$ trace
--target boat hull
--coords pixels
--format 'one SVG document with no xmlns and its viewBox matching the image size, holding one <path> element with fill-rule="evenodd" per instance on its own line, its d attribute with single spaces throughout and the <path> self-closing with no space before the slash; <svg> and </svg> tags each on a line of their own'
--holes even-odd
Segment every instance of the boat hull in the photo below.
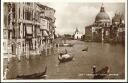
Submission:
<svg viewBox="0 0 128 83">
<path fill-rule="evenodd" d="M 73 47 L 73 44 L 61 44 L 58 46 L 63 47 Z"/>
<path fill-rule="evenodd" d="M 46 72 L 47 71 L 47 67 L 46 67 L 44 72 L 40 73 L 36 73 L 29 75 L 25 75 L 17 76 L 18 79 L 36 79 L 45 78 Z"/>
<path fill-rule="evenodd" d="M 17 76 L 17 78 L 22 79 L 35 79 L 44 78 L 42 77 L 46 74 L 42 73 L 37 73 L 35 74 L 29 75 L 25 75 Z"/>
<path fill-rule="evenodd" d="M 73 56 L 72 56 L 68 58 L 59 58 L 58 56 L 58 59 L 61 63 L 71 61 L 73 58 Z"/>
<path fill-rule="evenodd" d="M 107 76 L 109 72 L 109 68 L 107 67 L 104 68 L 99 71 L 95 73 L 97 74 L 95 76 L 94 74 L 94 79 L 102 79 Z"/>
</svg>

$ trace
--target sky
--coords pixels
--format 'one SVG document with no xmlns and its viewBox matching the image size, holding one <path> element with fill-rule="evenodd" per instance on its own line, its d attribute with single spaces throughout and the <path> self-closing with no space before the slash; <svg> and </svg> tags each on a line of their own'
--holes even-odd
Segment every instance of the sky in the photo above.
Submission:
<svg viewBox="0 0 128 83">
<path fill-rule="evenodd" d="M 85 26 L 87 26 L 93 24 L 95 20 L 96 15 L 99 13 L 101 5 L 103 4 L 99 2 L 95 3 L 90 3 L 72 2 L 68 3 L 70 2 L 60 3 L 62 2 L 57 3 L 53 2 L 48 2 L 50 3 L 41 3 L 44 4 L 55 9 L 56 11 L 54 17 L 55 15 L 56 20 L 55 24 L 56 28 L 56 34 L 70 34 L 72 35 L 77 27 L 80 32 L 80 33 L 84 34 L 85 32 Z M 111 19 L 115 14 L 116 12 L 120 12 L 121 14 L 125 14 L 125 4 L 123 3 L 103 3 L 106 12 L 110 17 Z"/>
</svg>

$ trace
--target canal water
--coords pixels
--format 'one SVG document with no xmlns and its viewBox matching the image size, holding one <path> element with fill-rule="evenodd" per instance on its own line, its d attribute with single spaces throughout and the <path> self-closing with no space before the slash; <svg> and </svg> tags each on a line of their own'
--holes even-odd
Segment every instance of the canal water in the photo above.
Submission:
<svg viewBox="0 0 128 83">
<path fill-rule="evenodd" d="M 43 72 L 45 68 L 46 65 L 47 67 L 47 75 L 45 79 L 91 79 L 93 78 L 92 73 L 92 66 L 96 65 L 96 71 L 98 71 L 107 66 L 110 68 L 109 76 L 108 76 L 104 79 L 124 79 L 125 73 L 125 47 L 119 44 L 114 44 L 102 43 L 86 42 L 75 40 L 69 40 L 71 41 L 67 41 L 67 43 L 72 43 L 75 45 L 72 47 L 64 47 L 54 48 L 54 50 L 52 50 L 52 53 L 46 56 L 43 55 L 39 56 L 40 55 L 34 56 L 30 56 L 32 57 L 28 60 L 26 60 L 23 56 L 22 59 L 19 63 L 19 61 L 15 59 L 12 59 L 8 65 L 9 65 L 9 73 L 8 77 L 12 77 L 12 78 L 17 75 L 27 75 L 29 74 Z M 72 61 L 59 64 L 58 57 L 59 53 L 66 49 L 67 49 L 69 54 L 74 56 L 74 58 Z M 86 47 L 88 47 L 88 51 L 81 51 Z"/>
</svg>

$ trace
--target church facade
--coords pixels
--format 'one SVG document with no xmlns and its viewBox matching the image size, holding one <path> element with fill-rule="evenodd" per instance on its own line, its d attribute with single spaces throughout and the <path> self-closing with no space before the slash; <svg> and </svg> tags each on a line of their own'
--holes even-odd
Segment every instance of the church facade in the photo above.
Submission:
<svg viewBox="0 0 128 83">
<path fill-rule="evenodd" d="M 115 15 L 112 19 L 111 21 L 111 19 L 105 10 L 104 6 L 102 4 L 100 11 L 95 18 L 95 22 L 91 25 L 85 27 L 85 41 L 100 42 L 113 42 L 111 43 L 115 42 L 124 43 L 125 39 L 125 25 L 123 16 L 120 14 L 115 14 Z"/>
<path fill-rule="evenodd" d="M 77 27 L 74 34 L 74 39 L 81 39 L 82 37 L 82 35 L 79 31 Z"/>
</svg>

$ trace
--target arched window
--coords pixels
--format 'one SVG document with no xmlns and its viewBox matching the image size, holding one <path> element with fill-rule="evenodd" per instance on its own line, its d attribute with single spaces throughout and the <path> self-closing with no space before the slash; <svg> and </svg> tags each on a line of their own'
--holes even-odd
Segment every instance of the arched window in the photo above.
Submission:
<svg viewBox="0 0 128 83">
<path fill-rule="evenodd" d="M 15 37 L 15 29 L 13 27 L 12 35 L 12 39 L 16 38 Z"/>
</svg>

